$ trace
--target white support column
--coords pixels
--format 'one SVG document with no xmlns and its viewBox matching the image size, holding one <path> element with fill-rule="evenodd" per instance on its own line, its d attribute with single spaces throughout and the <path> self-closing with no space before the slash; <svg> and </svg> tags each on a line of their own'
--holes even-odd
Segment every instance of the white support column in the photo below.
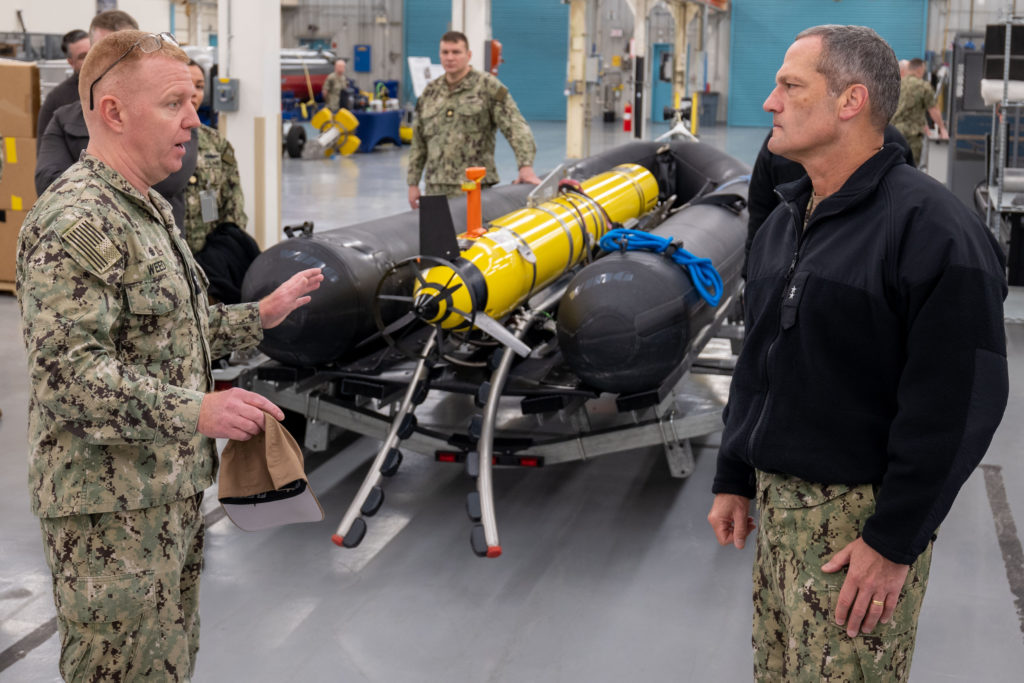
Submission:
<svg viewBox="0 0 1024 683">
<path fill-rule="evenodd" d="M 586 0 L 570 0 L 569 17 L 569 41 L 567 86 L 566 157 L 571 158 L 581 158 L 589 155 L 589 138 L 590 122 L 586 114 L 587 85 L 585 79 L 587 48 L 586 17 Z"/>
<path fill-rule="evenodd" d="M 280 49 L 281 43 L 280 0 L 220 0 L 218 7 L 218 46 L 219 78 L 236 78 L 239 82 L 239 108 L 237 112 L 221 112 L 220 128 L 232 144 L 236 153 L 249 223 L 247 229 L 264 250 L 281 240 L 281 178 L 282 136 L 280 84 Z"/>
<path fill-rule="evenodd" d="M 201 45 L 200 38 L 200 16 L 201 12 L 198 0 L 189 0 L 185 5 L 185 12 L 187 19 L 187 40 L 189 45 L 197 46 Z"/>
<path fill-rule="evenodd" d="M 452 30 L 460 31 L 467 36 L 471 53 L 470 65 L 475 69 L 481 71 L 485 69 L 485 42 L 491 39 L 490 0 L 452 0 L 452 19 L 451 24 Z"/>
<path fill-rule="evenodd" d="M 686 96 L 686 71 L 688 42 L 687 38 L 688 18 L 690 10 L 688 2 L 682 1 L 673 3 L 670 8 L 674 18 L 674 57 L 673 80 L 673 106 L 679 106 L 679 102 Z"/>
</svg>

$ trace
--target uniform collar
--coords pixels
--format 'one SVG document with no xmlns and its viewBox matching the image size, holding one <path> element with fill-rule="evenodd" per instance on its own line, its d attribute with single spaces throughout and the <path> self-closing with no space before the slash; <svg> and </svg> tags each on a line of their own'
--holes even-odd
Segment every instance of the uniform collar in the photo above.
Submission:
<svg viewBox="0 0 1024 683">
<path fill-rule="evenodd" d="M 459 90 L 468 85 L 477 78 L 479 72 L 471 67 L 470 68 L 466 75 L 454 84 L 450 84 L 444 76 L 445 83 L 451 93 L 452 92 Z"/>
<path fill-rule="evenodd" d="M 150 187 L 145 197 L 121 174 L 98 158 L 84 150 L 80 157 L 80 163 L 96 177 L 110 186 L 116 191 L 128 197 L 134 203 L 168 227 L 175 225 L 171 205 L 157 191 Z"/>
<path fill-rule="evenodd" d="M 824 200 L 834 205 L 833 199 L 840 200 L 844 206 L 857 201 L 863 195 L 874 190 L 891 168 L 901 164 L 905 164 L 903 148 L 898 143 L 888 143 L 855 170 L 838 191 Z M 801 179 L 778 186 L 777 191 L 787 203 L 793 201 L 806 203 L 812 189 L 809 177 L 805 175 Z"/>
</svg>

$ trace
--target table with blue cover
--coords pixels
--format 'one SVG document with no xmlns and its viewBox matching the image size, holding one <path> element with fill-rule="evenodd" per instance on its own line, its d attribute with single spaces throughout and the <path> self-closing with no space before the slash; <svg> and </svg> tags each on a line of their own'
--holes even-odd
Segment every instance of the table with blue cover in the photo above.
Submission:
<svg viewBox="0 0 1024 683">
<path fill-rule="evenodd" d="M 358 152 L 369 152 L 382 141 L 389 140 L 399 147 L 402 143 L 399 130 L 403 114 L 402 110 L 391 110 L 382 112 L 366 111 L 357 111 L 353 112 L 359 123 L 356 133 L 361 142 Z"/>
</svg>

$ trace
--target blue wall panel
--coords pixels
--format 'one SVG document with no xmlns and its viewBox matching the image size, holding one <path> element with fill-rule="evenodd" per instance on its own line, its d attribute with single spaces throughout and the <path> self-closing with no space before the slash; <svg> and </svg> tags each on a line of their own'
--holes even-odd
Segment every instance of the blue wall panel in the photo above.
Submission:
<svg viewBox="0 0 1024 683">
<path fill-rule="evenodd" d="M 508 88 L 527 120 L 564 120 L 566 105 L 564 93 L 566 74 L 568 34 L 568 6 L 554 0 L 491 0 L 492 36 L 502 43 L 504 63 L 499 68 L 498 77 Z M 451 0 L 404 0 L 404 56 L 428 56 L 437 64 L 440 36 L 449 29 L 451 18 Z M 407 62 L 404 67 L 403 99 L 410 101 L 414 99 Z"/>
<path fill-rule="evenodd" d="M 449 30 L 452 11 L 451 0 L 405 0 L 404 5 L 403 30 L 404 56 L 402 94 L 403 101 L 415 101 L 410 73 L 408 67 L 407 56 L 430 57 L 432 62 L 439 63 L 439 42 L 442 35 Z"/>
<path fill-rule="evenodd" d="M 927 24 L 928 0 L 844 0 L 840 2 L 821 0 L 734 0 L 732 4 L 728 122 L 732 125 L 771 127 L 771 116 L 763 111 L 762 105 L 774 86 L 775 73 L 781 65 L 787 48 L 801 30 L 819 24 L 856 24 L 870 26 L 891 44 L 898 59 L 924 58 Z"/>
<path fill-rule="evenodd" d="M 491 0 L 492 37 L 502 43 L 505 63 L 499 67 L 498 77 L 508 88 L 526 119 L 531 120 L 564 120 L 566 115 L 566 100 L 564 94 L 568 53 L 568 6 L 555 0 Z"/>
</svg>

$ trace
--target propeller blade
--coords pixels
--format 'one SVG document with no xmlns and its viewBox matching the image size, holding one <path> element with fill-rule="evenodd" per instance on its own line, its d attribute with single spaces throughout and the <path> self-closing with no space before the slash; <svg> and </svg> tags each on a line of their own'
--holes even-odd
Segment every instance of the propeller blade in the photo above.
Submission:
<svg viewBox="0 0 1024 683">
<path fill-rule="evenodd" d="M 482 312 L 476 312 L 472 317 L 472 321 L 474 325 L 522 357 L 527 357 L 531 351 L 530 347 L 516 337 L 505 327 L 499 322 Z"/>
<path fill-rule="evenodd" d="M 398 319 L 387 326 L 384 329 L 380 330 L 358 343 L 354 348 L 360 348 L 377 340 L 386 335 L 390 336 L 417 319 L 418 317 L 415 312 L 409 311 Z"/>
</svg>

